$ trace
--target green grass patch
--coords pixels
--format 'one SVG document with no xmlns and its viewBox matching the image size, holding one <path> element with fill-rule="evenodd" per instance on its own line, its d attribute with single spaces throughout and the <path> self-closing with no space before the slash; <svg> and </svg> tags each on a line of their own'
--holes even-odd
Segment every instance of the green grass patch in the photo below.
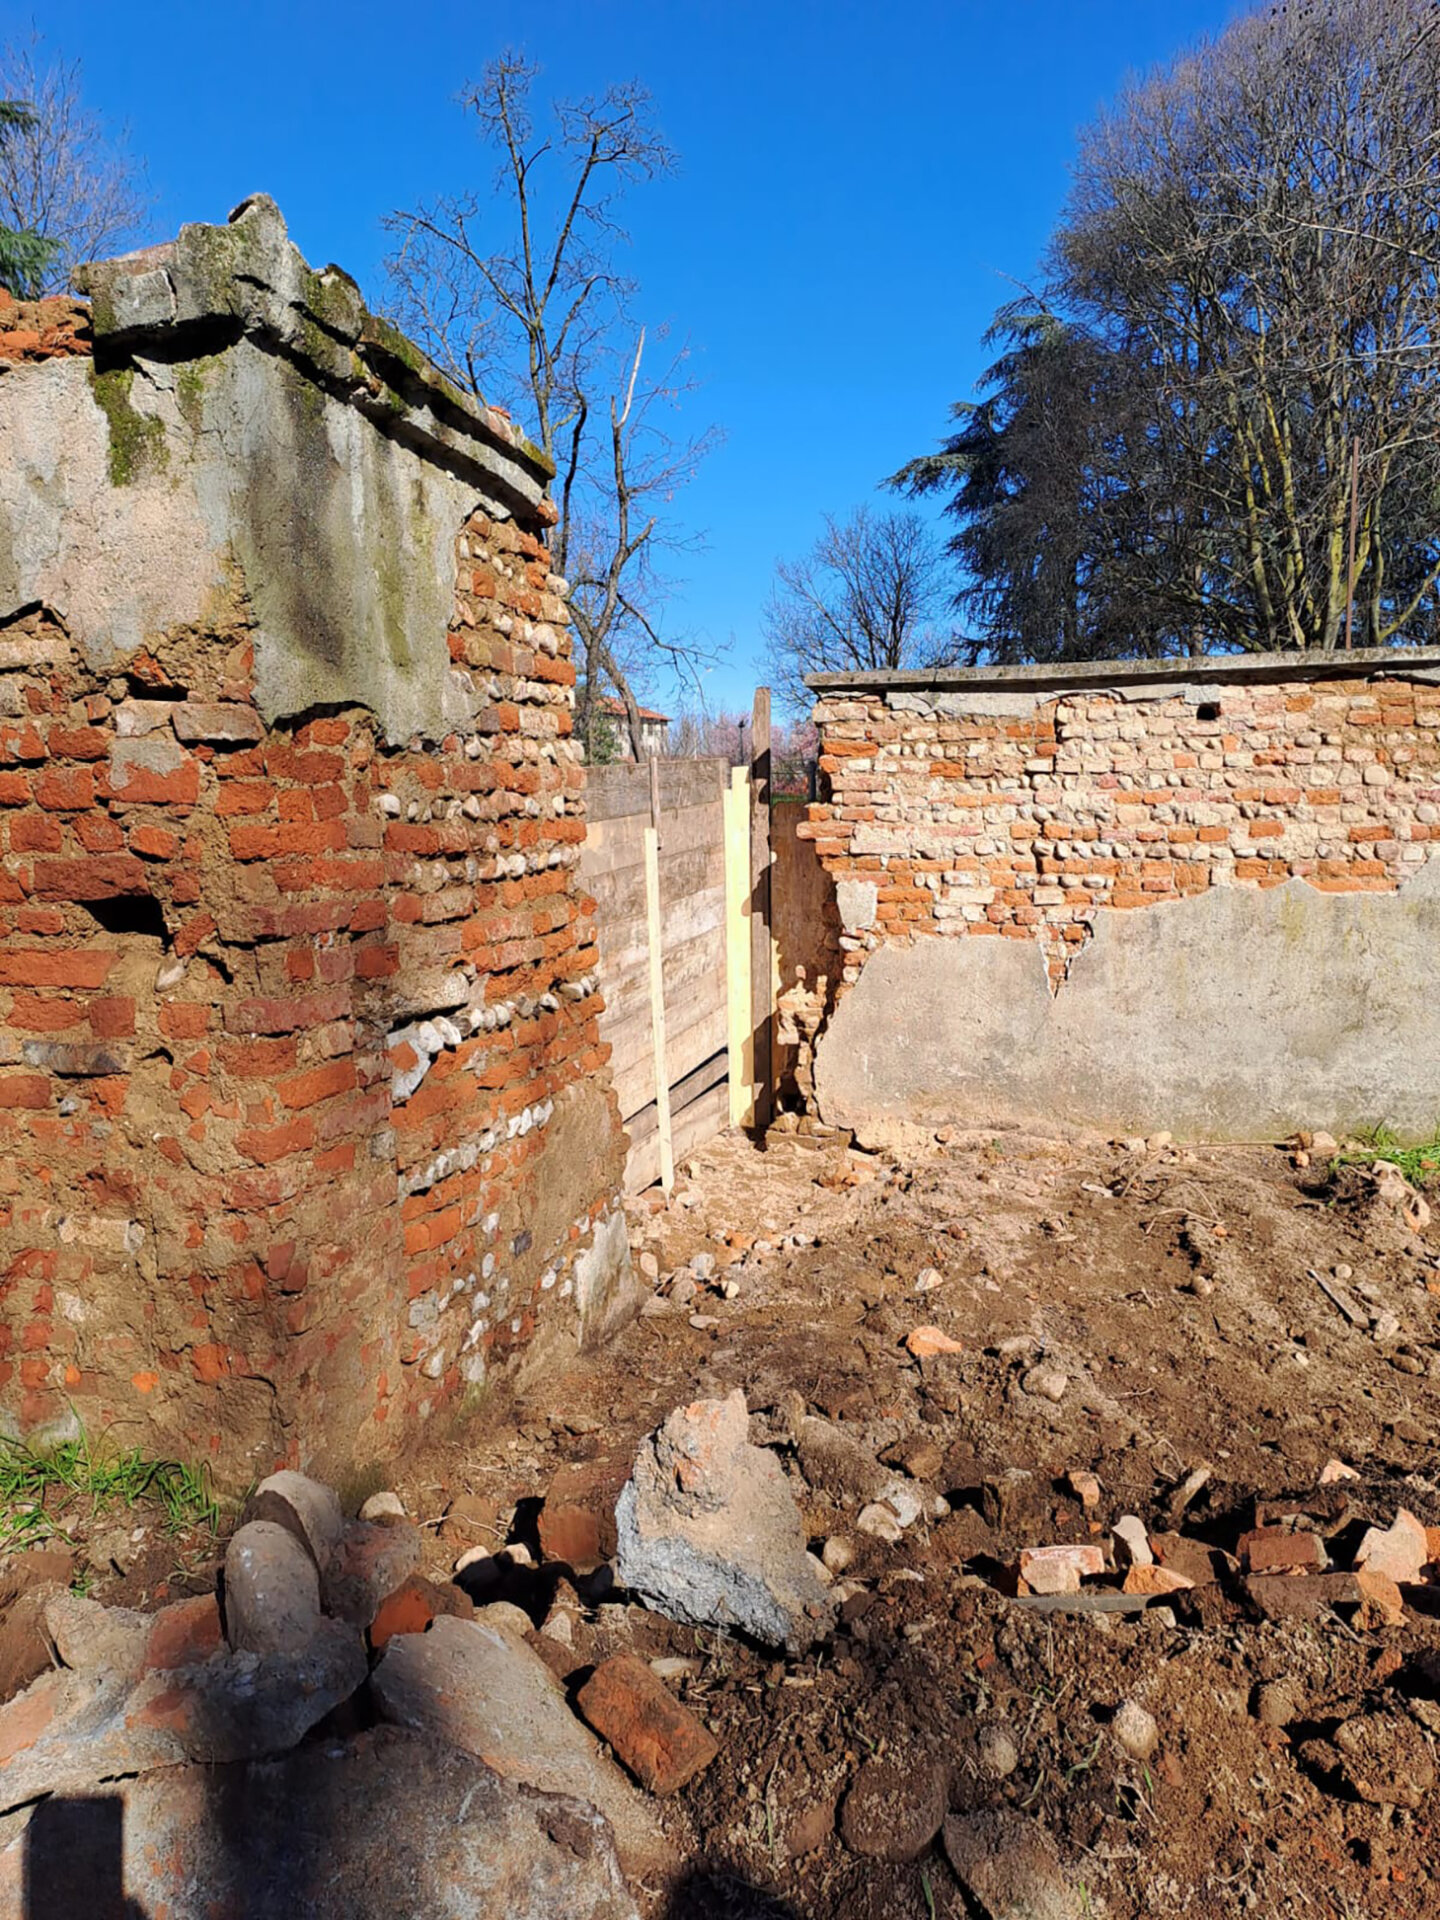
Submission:
<svg viewBox="0 0 1440 1920">
<path fill-rule="evenodd" d="M 1337 1166 L 1358 1164 L 1369 1165 L 1378 1159 L 1394 1164 L 1410 1184 L 1418 1188 L 1433 1182 L 1440 1173 L 1440 1126 L 1436 1127 L 1429 1140 L 1405 1147 L 1387 1126 L 1377 1125 L 1356 1134 L 1357 1146 L 1347 1146 L 1331 1164 Z"/>
<path fill-rule="evenodd" d="M 71 1529 L 92 1518 L 145 1503 L 160 1508 L 168 1531 L 177 1532 L 189 1526 L 217 1527 L 221 1513 L 205 1468 L 148 1456 L 137 1448 L 118 1450 L 94 1445 L 83 1435 L 38 1452 L 20 1442 L 0 1437 L 0 1550 L 37 1546 L 53 1539 L 71 1539 Z"/>
</svg>

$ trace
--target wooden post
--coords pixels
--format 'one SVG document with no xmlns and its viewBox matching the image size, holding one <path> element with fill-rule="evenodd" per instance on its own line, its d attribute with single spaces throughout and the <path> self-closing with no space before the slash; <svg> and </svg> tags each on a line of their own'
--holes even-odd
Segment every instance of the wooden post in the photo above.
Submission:
<svg viewBox="0 0 1440 1920">
<path fill-rule="evenodd" d="M 668 1195 L 673 1190 L 674 1176 L 663 978 L 663 938 L 658 861 L 660 840 L 659 762 L 652 757 L 649 764 L 651 815 L 651 825 L 644 829 L 644 858 L 649 987 L 661 1182 L 663 1191 Z"/>
<path fill-rule="evenodd" d="M 761 1131 L 768 1126 L 771 1114 L 771 1044 L 773 1001 L 773 983 L 771 945 L 771 852 L 770 835 L 771 779 L 770 689 L 761 686 L 754 696 L 751 745 L 750 821 L 751 939 L 751 1019 L 754 1037 L 754 1126 Z"/>
<path fill-rule="evenodd" d="M 749 771 L 742 766 L 731 769 L 730 783 L 723 793 L 725 852 L 726 910 L 727 1058 L 729 1090 L 729 1125 L 735 1126 L 749 1123 L 753 1099 L 753 1036 L 750 1017 L 751 990 L 749 928 L 750 861 Z"/>
</svg>

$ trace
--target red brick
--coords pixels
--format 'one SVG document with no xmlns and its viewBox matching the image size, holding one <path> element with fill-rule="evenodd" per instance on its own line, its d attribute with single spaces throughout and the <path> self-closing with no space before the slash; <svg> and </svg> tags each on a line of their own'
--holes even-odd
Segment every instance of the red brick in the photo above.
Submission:
<svg viewBox="0 0 1440 1920">
<path fill-rule="evenodd" d="M 651 1792 L 662 1796 L 675 1792 L 712 1762 L 720 1750 L 717 1742 L 697 1717 L 673 1696 L 645 1662 L 630 1654 L 619 1654 L 601 1662 L 575 1698 L 580 1711 L 595 1731 L 608 1742 L 622 1763 Z"/>
<path fill-rule="evenodd" d="M 265 1034 L 288 1033 L 324 1024 L 343 1017 L 350 1012 L 350 998 L 347 990 L 339 989 L 286 999 L 248 999 L 227 1011 L 227 1024 L 232 1031 Z"/>
<path fill-rule="evenodd" d="M 158 1015 L 160 1030 L 170 1038 L 183 1039 L 200 1038 L 208 1031 L 212 1010 L 201 1002 L 171 1001 L 162 1004 Z"/>
<path fill-rule="evenodd" d="M 51 730 L 48 742 L 50 752 L 56 757 L 87 761 L 97 761 L 106 758 L 109 752 L 112 736 L 108 731 L 97 727 L 86 727 L 67 729 L 58 727 Z"/>
<path fill-rule="evenodd" d="M 294 1069 L 297 1043 L 293 1037 L 226 1043 L 219 1048 L 221 1067 L 238 1078 L 268 1079 Z"/>
<path fill-rule="evenodd" d="M 43 987 L 97 988 L 103 984 L 117 956 L 114 952 L 91 949 L 81 951 L 57 952 L 46 949 L 0 949 L 0 984 Z"/>
<path fill-rule="evenodd" d="M 101 900 L 148 893 L 144 869 L 139 860 L 126 853 L 78 859 L 36 862 L 35 891 L 40 899 L 79 901 Z"/>
<path fill-rule="evenodd" d="M 0 1108 L 42 1110 L 50 1105 L 51 1089 L 49 1080 L 40 1075 L 26 1074 L 0 1076 Z"/>
<path fill-rule="evenodd" d="M 202 1663 L 221 1649 L 223 1638 L 216 1597 L 213 1593 L 167 1605 L 153 1616 L 144 1652 L 144 1664 L 147 1670 L 168 1671 Z"/>
<path fill-rule="evenodd" d="M 178 835 L 165 829 L 147 825 L 138 825 L 129 833 L 128 843 L 131 851 L 141 857 L 156 859 L 173 859 L 179 852 L 181 843 Z"/>
<path fill-rule="evenodd" d="M 253 815 L 266 812 L 275 803 L 277 790 L 272 782 L 238 781 L 228 781 L 220 788 L 215 812 L 222 817 L 237 815 Z"/>
<path fill-rule="evenodd" d="M 64 844 L 62 827 L 58 821 L 43 814 L 28 813 L 15 817 L 10 823 L 10 845 L 13 852 L 58 853 Z"/>
<path fill-rule="evenodd" d="M 112 853 L 124 850 L 125 841 L 119 822 L 99 811 L 81 814 L 70 824 L 85 850 L 90 853 Z"/>
<path fill-rule="evenodd" d="M 92 1032 L 98 1037 L 116 1038 L 132 1035 L 136 1028 L 136 1004 L 133 998 L 118 996 L 92 1000 L 89 1005 L 89 1019 Z"/>
<path fill-rule="evenodd" d="M 292 1109 L 303 1109 L 353 1089 L 357 1083 L 356 1069 L 352 1060 L 340 1060 L 321 1067 L 314 1068 L 278 1085 L 277 1092 L 283 1104 Z"/>
<path fill-rule="evenodd" d="M 112 797 L 128 806 L 136 804 L 193 806 L 199 797 L 200 771 L 199 762 L 188 758 L 185 763 L 170 772 L 163 773 L 132 763 L 126 766 L 123 786 L 111 787 Z"/>
<path fill-rule="evenodd" d="M 33 790 L 36 803 L 50 812 L 89 808 L 95 804 L 95 777 L 88 767 L 51 767 L 34 777 Z"/>
<path fill-rule="evenodd" d="M 595 1516 L 582 1507 L 558 1504 L 548 1498 L 541 1510 L 538 1523 L 540 1547 L 545 1560 L 564 1562 L 580 1573 L 592 1572 L 602 1561 L 599 1524 Z"/>
<path fill-rule="evenodd" d="M 1309 1572 L 1322 1571 L 1327 1564 L 1325 1552 L 1319 1539 L 1311 1533 L 1273 1528 L 1259 1528 L 1243 1534 L 1239 1542 L 1239 1553 L 1246 1571 L 1259 1573 L 1284 1571 Z"/>
<path fill-rule="evenodd" d="M 295 1152 L 305 1151 L 314 1145 L 315 1133 L 313 1122 L 306 1116 L 271 1128 L 252 1128 L 239 1133 L 236 1143 L 242 1153 L 262 1165 L 268 1165 Z"/>
<path fill-rule="evenodd" d="M 58 1032 L 80 1023 L 84 1017 L 84 1005 L 68 999 L 54 999 L 26 993 L 17 993 L 13 998 L 9 1015 L 9 1024 L 19 1029 L 35 1032 Z"/>
</svg>

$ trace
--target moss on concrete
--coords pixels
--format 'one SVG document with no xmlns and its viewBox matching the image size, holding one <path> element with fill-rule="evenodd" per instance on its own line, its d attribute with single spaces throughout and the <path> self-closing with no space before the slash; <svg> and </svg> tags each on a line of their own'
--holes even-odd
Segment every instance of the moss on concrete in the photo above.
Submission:
<svg viewBox="0 0 1440 1920">
<path fill-rule="evenodd" d="M 180 411 L 191 431 L 198 434 L 201 430 L 205 395 L 211 374 L 220 367 L 222 356 L 210 354 L 182 364 L 176 373 L 176 397 Z"/>
<path fill-rule="evenodd" d="M 106 415 L 109 439 L 109 476 L 113 486 L 130 485 L 144 473 L 160 471 L 167 463 L 169 451 L 164 426 L 158 418 L 138 412 L 131 401 L 134 368 L 124 368 L 102 373 L 92 370 L 89 380 L 96 403 Z"/>
</svg>

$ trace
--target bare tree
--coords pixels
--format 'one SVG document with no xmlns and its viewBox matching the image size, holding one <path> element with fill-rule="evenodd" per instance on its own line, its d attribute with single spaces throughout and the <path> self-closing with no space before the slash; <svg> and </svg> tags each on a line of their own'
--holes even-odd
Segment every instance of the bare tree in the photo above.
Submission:
<svg viewBox="0 0 1440 1920">
<path fill-rule="evenodd" d="M 648 95 L 634 82 L 614 87 L 599 97 L 554 104 L 548 133 L 537 134 L 529 106 L 538 68 L 507 52 L 461 95 L 482 140 L 499 158 L 492 191 L 466 190 L 398 211 L 385 222 L 396 243 L 388 264 L 401 321 L 453 380 L 535 422 L 539 445 L 556 466 L 555 566 L 570 581 L 572 618 L 579 645 L 578 730 L 589 744 L 607 681 L 624 702 L 635 756 L 643 759 L 639 703 L 631 685 L 658 653 L 681 667 L 694 656 L 690 645 L 661 631 L 656 551 L 683 544 L 663 519 L 664 508 L 707 450 L 712 435 L 676 436 L 672 423 L 689 386 L 683 375 L 684 352 L 665 355 L 661 372 L 649 371 L 657 340 L 632 314 L 636 289 L 617 267 L 627 236 L 616 218 L 617 202 L 629 186 L 671 172 L 675 158 L 650 120 Z"/>
<path fill-rule="evenodd" d="M 80 62 L 48 58 L 38 34 L 26 42 L 0 46 L 0 99 L 24 104 L 24 117 L 8 125 L 0 145 L 0 226 L 43 241 L 43 260 L 26 291 L 36 293 L 64 291 L 77 264 L 136 245 L 149 211 L 140 169 L 126 151 L 124 139 L 112 140 L 82 99 Z"/>
<path fill-rule="evenodd" d="M 1137 558 L 1178 631 L 1190 624 L 1222 645 L 1333 648 L 1342 638 L 1351 591 L 1348 532 L 1357 455 L 1355 580 L 1359 638 L 1377 645 L 1436 626 L 1440 555 L 1433 504 L 1440 481 L 1440 134 L 1440 16 L 1431 0 L 1313 0 L 1256 11 L 1152 78 L 1130 87 L 1083 141 L 1073 196 L 1053 253 L 1056 295 L 1102 340 L 1142 367 L 1158 400 L 1151 417 L 1150 553 Z"/>
<path fill-rule="evenodd" d="M 1081 139 L 1070 202 L 1054 237 L 1038 302 L 1001 311 L 997 328 L 1016 348 L 990 371 L 991 400 L 960 413 L 961 432 L 896 477 L 913 490 L 950 489 L 961 530 L 955 542 L 986 649 L 1002 658 L 1336 647 L 1352 625 L 1356 645 L 1440 638 L 1440 23 L 1435 0 L 1293 0 L 1257 8 L 1160 71 L 1131 83 Z"/>
<path fill-rule="evenodd" d="M 958 640 L 934 622 L 950 598 L 946 564 L 939 542 L 919 514 L 903 511 L 878 514 L 863 506 L 842 521 L 826 515 L 824 532 L 804 559 L 780 562 L 762 622 L 772 676 L 784 703 L 795 713 L 807 713 L 813 701 L 802 680 L 809 673 L 884 670 L 954 665 L 961 654 Z"/>
</svg>

